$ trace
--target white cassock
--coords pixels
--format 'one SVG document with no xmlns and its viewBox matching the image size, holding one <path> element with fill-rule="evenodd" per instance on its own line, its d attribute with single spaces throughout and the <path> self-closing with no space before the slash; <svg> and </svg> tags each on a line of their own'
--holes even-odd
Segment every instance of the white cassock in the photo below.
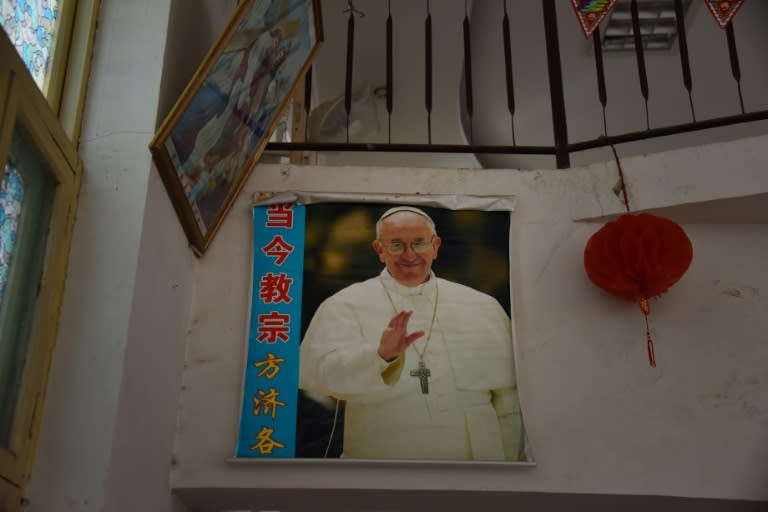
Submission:
<svg viewBox="0 0 768 512">
<path fill-rule="evenodd" d="M 316 394 L 346 400 L 343 457 L 374 459 L 524 460 L 524 436 L 515 380 L 510 320 L 496 300 L 468 287 L 432 276 L 428 281 L 416 287 L 401 286 L 384 269 L 380 276 L 347 287 L 323 302 L 315 313 L 301 345 L 300 388 Z M 407 332 L 422 330 L 426 333 L 393 362 L 387 363 L 377 353 L 380 337 L 392 317 L 401 310 L 413 310 Z M 427 395 L 422 392 L 420 379 L 410 373 L 418 368 L 420 352 L 430 372 Z"/>
</svg>

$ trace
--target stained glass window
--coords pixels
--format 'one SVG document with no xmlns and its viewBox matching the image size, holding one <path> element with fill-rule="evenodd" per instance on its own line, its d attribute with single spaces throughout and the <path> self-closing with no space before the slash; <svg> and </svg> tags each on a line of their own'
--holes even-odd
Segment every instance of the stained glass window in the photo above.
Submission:
<svg viewBox="0 0 768 512">
<path fill-rule="evenodd" d="M 26 127 L 17 121 L 13 134 L 4 180 L 0 187 L 0 209 L 4 219 L 0 226 L 0 257 L 2 261 L 2 299 L 0 303 L 0 447 L 10 448 L 12 442 L 12 431 L 18 410 L 18 401 L 23 392 L 22 382 L 29 354 L 34 314 L 42 279 L 45 255 L 57 181 L 49 163 Z M 5 246 L 9 241 L 13 247 Z"/>
<path fill-rule="evenodd" d="M 0 0 L 0 22 L 28 68 L 39 87 L 44 90 L 46 76 L 49 71 L 50 58 L 55 40 L 60 0 Z"/>
<path fill-rule="evenodd" d="M 23 183 L 20 175 L 14 167 L 7 165 L 4 179 L 0 186 L 0 303 L 2 303 L 8 278 L 8 273 L 16 241 L 23 196 Z"/>
</svg>

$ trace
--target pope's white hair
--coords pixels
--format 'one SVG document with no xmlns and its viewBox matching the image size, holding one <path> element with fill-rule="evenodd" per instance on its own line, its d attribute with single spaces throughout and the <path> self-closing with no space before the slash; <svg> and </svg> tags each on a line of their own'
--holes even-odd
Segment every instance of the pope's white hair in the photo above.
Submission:
<svg viewBox="0 0 768 512">
<path fill-rule="evenodd" d="M 398 206 L 388 210 L 382 214 L 376 223 L 376 239 L 380 239 L 380 234 L 383 221 L 388 217 L 399 212 L 409 212 L 417 214 L 423 217 L 426 221 L 432 235 L 437 236 L 436 228 L 434 222 L 429 215 L 419 208 L 408 206 Z"/>
</svg>

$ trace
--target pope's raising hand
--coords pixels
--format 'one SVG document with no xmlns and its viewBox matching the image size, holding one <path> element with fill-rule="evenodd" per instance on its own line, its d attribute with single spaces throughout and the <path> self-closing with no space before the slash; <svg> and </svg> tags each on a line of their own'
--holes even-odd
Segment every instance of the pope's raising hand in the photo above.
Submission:
<svg viewBox="0 0 768 512">
<path fill-rule="evenodd" d="M 408 323 L 413 311 L 402 311 L 391 319 L 387 327 L 383 332 L 380 341 L 378 352 L 379 356 L 386 361 L 390 361 L 401 355 L 411 344 L 424 335 L 424 331 L 419 330 L 409 334 L 407 332 Z"/>
</svg>

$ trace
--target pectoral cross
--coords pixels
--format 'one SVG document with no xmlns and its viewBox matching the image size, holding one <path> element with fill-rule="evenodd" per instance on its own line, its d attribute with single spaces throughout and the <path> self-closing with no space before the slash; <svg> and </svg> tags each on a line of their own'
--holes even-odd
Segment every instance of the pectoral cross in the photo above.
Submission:
<svg viewBox="0 0 768 512">
<path fill-rule="evenodd" d="M 421 387 L 422 394 L 429 394 L 429 386 L 428 377 L 432 374 L 425 364 L 421 359 L 418 363 L 418 369 L 410 371 L 410 376 L 419 378 Z"/>
</svg>

